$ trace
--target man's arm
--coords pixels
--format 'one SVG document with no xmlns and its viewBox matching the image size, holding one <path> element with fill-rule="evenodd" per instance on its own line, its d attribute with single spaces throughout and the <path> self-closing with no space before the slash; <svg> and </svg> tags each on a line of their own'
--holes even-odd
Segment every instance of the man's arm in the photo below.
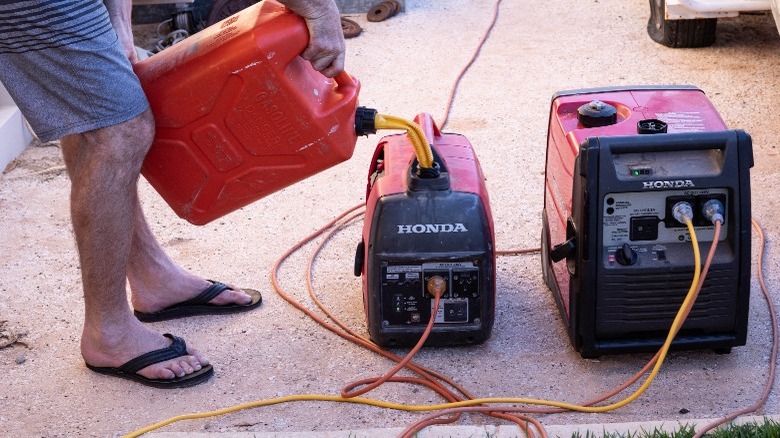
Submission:
<svg viewBox="0 0 780 438">
<path fill-rule="evenodd" d="M 341 26 L 340 14 L 334 0 L 276 0 L 304 18 L 308 27 L 310 38 L 309 44 L 301 55 L 305 59 L 310 61 L 314 69 L 319 71 L 328 77 L 334 77 L 344 69 L 345 53 L 345 43 Z"/>
<path fill-rule="evenodd" d="M 131 22 L 132 0 L 103 0 L 108 11 L 111 22 L 114 29 L 118 36 L 127 57 L 133 63 L 138 61 L 133 40 L 133 36 Z"/>
</svg>

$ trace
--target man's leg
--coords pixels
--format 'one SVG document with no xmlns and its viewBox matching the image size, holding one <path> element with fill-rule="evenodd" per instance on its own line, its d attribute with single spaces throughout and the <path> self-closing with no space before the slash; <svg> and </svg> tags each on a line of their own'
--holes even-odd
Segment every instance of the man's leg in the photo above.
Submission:
<svg viewBox="0 0 780 438">
<path fill-rule="evenodd" d="M 71 212 L 74 231 L 81 263 L 85 303 L 85 320 L 81 343 L 81 351 L 86 363 L 99 367 L 116 367 L 141 354 L 168 346 L 170 341 L 141 323 L 134 317 L 128 304 L 125 287 L 137 206 L 137 183 L 142 162 L 153 138 L 153 118 L 148 110 L 139 116 L 118 125 L 63 137 L 62 142 L 63 155 L 72 181 L 71 198 Z M 191 355 L 159 363 L 140 370 L 138 374 L 155 379 L 167 379 L 191 373 L 208 364 L 208 360 L 192 348 L 187 350 Z"/>
<path fill-rule="evenodd" d="M 132 293 L 131 298 L 134 309 L 146 313 L 151 313 L 188 300 L 199 294 L 204 289 L 209 286 L 209 282 L 202 278 L 191 274 L 181 268 L 165 253 L 151 232 L 140 205 L 136 204 L 133 231 L 127 275 Z M 241 290 L 228 290 L 224 291 L 208 303 L 217 305 L 230 304 L 247 304 L 251 301 L 251 297 Z"/>
</svg>

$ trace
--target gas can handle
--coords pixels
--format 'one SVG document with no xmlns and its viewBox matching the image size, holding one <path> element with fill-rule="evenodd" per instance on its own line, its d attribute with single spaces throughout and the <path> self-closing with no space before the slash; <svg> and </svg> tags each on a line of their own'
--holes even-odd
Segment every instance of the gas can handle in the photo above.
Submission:
<svg viewBox="0 0 780 438">
<path fill-rule="evenodd" d="M 336 84 L 340 87 L 354 87 L 355 85 L 354 81 L 351 75 L 346 72 L 347 71 L 343 71 L 334 77 Z"/>
</svg>

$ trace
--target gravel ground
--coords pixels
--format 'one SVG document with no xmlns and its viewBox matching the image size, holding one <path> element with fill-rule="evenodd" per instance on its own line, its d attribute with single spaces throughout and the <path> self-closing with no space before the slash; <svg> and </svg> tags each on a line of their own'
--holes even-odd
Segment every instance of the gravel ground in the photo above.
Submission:
<svg viewBox="0 0 780 438">
<path fill-rule="evenodd" d="M 0 426 L 23 436 L 108 436 L 126 433 L 172 416 L 285 395 L 305 393 L 336 394 L 348 381 L 380 374 L 392 364 L 325 331 L 280 299 L 269 283 L 270 266 L 287 248 L 349 207 L 364 201 L 366 171 L 379 136 L 359 139 L 353 159 L 201 228 L 177 218 L 145 181 L 141 185 L 142 198 L 152 227 L 168 251 L 184 266 L 206 276 L 262 290 L 265 302 L 258 311 L 229 317 L 201 317 L 154 324 L 160 330 L 176 333 L 209 355 L 218 373 L 214 380 L 190 389 L 163 391 L 92 373 L 84 367 L 77 348 L 83 314 L 77 258 L 71 233 L 67 203 L 69 185 L 56 143 L 29 147 L 0 182 L 0 317 Z M 528 2 L 505 0 L 493 35 L 461 85 L 447 130 L 465 134 L 474 146 L 488 180 L 498 249 L 538 247 L 543 199 L 545 145 L 550 98 L 556 90 L 635 84 L 694 84 L 705 91 L 729 127 L 745 129 L 754 139 L 753 215 L 764 227 L 769 244 L 765 269 L 770 287 L 775 283 L 779 264 L 773 250 L 780 228 L 772 221 L 780 212 L 774 190 L 780 159 L 778 146 L 780 38 L 770 15 L 760 14 L 720 20 L 716 45 L 696 50 L 669 49 L 653 43 L 644 31 L 649 12 L 646 0 L 599 0 Z M 479 347 L 424 349 L 417 361 L 455 378 L 479 396 L 513 396 L 579 401 L 620 384 L 648 361 L 648 355 L 626 355 L 585 361 L 571 348 L 551 295 L 542 280 L 538 254 L 498 259 L 497 315 L 491 339 Z M 362 36 L 348 41 L 347 70 L 362 81 L 361 103 L 404 118 L 427 111 L 440 120 L 451 85 L 489 23 L 493 9 L 485 0 L 408 0 L 405 12 L 382 23 L 368 23 L 363 16 L 352 17 L 365 26 Z M 603 423 L 716 417 L 753 402 L 765 379 L 771 339 L 768 312 L 753 281 L 748 344 L 723 357 L 708 351 L 673 353 L 647 393 L 626 408 L 603 415 L 568 414 L 540 417 L 545 424 Z M 163 430 L 177 432 L 278 432 L 346 430 L 405 426 L 419 415 L 354 405 L 296 403 L 249 410 L 214 418 L 176 423 Z M 315 268 L 314 281 L 323 301 L 351 327 L 365 334 L 361 284 L 351 273 L 359 223 L 334 236 Z M 408 403 L 439 402 L 434 394 L 399 384 L 372 391 L 370 397 Z M 310 306 L 303 282 L 305 255 L 297 255 L 284 265 L 279 279 L 288 290 Z M 775 393 L 760 414 L 780 414 Z M 495 424 L 495 420 L 471 415 L 462 424 Z"/>
</svg>

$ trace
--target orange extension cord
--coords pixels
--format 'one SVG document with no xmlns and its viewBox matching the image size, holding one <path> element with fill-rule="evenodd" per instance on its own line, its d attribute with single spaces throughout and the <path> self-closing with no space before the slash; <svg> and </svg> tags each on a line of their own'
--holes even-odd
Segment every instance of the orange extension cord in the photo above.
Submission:
<svg viewBox="0 0 780 438">
<path fill-rule="evenodd" d="M 361 204 L 347 211 L 294 247 L 278 260 L 272 274 L 274 285 L 281 296 L 325 327 L 347 339 L 354 337 L 360 339 L 358 343 L 399 363 L 382 378 L 364 379 L 347 385 L 342 392 L 342 396 L 351 397 L 366 393 L 369 389 L 356 393 L 349 392 L 355 387 L 370 384 L 373 389 L 385 381 L 421 384 L 436 391 L 450 402 L 463 400 L 444 387 L 443 383 L 431 379 L 432 375 L 443 381 L 468 398 L 474 398 L 469 392 L 441 374 L 410 362 L 411 358 L 427 337 L 431 328 L 430 322 L 420 341 L 407 356 L 403 359 L 381 349 L 374 344 L 356 334 L 334 316 L 319 299 L 315 293 L 311 278 L 312 268 L 317 256 L 331 237 L 343 227 L 360 217 L 363 213 L 356 213 L 347 219 L 342 221 L 344 217 L 360 209 Z M 324 234 L 332 228 L 314 250 L 309 260 L 306 282 L 309 293 L 313 300 L 323 312 L 344 330 L 343 334 L 284 293 L 276 279 L 276 272 L 283 261 L 308 242 Z M 451 423 L 458 420 L 460 414 L 466 412 L 486 414 L 513 422 L 525 430 L 529 437 L 535 436 L 528 426 L 529 422 L 537 429 L 542 437 L 548 436 L 540 422 L 531 417 L 518 414 L 547 414 L 563 412 L 563 409 L 549 408 L 478 406 L 471 406 L 442 410 L 426 416 L 408 427 L 403 433 L 403 437 L 410 437 L 429 425 Z M 759 254 L 759 277 L 762 289 L 769 305 L 774 334 L 772 356 L 767 386 L 758 402 L 752 406 L 734 413 L 700 431 L 697 437 L 714 428 L 735 418 L 760 408 L 767 399 L 774 380 L 774 365 L 777 354 L 777 337 L 774 307 L 763 280 L 762 266 L 764 241 L 762 232 L 757 222 L 753 221 L 753 225 L 759 234 L 761 243 Z M 642 369 L 620 386 L 609 392 L 581 404 L 581 406 L 590 406 L 612 398 L 634 384 L 654 366 L 660 354 L 656 354 Z M 696 287 L 694 298 L 684 312 L 686 318 L 702 286 L 715 252 L 722 226 L 719 221 L 716 225 L 714 238 L 703 269 L 702 275 Z M 402 363 L 410 363 L 409 369 L 421 375 L 423 379 L 407 377 L 392 377 L 403 367 Z M 529 252 L 533 250 L 520 250 L 515 253 Z"/>
<path fill-rule="evenodd" d="M 311 280 L 311 270 L 316 257 L 331 237 L 345 225 L 360 216 L 356 214 L 338 226 L 334 226 L 343 218 L 361 207 L 356 206 L 346 212 L 341 216 L 310 236 L 279 259 L 272 274 L 272 279 L 278 293 L 296 307 L 303 311 L 317 322 L 330 330 L 336 332 L 326 322 L 315 316 L 309 311 L 293 300 L 281 290 L 275 277 L 280 263 L 287 257 L 306 243 L 323 234 L 329 228 L 334 227 L 314 250 L 309 260 L 309 266 L 307 274 L 307 287 L 313 300 L 328 317 L 334 320 L 343 330 L 350 330 L 333 316 L 316 296 Z M 410 436 L 428 425 L 450 423 L 458 420 L 458 414 L 465 412 L 473 412 L 486 413 L 496 417 L 510 420 L 521 426 L 529 436 L 534 436 L 525 424 L 518 423 L 518 417 L 508 417 L 507 413 L 548 413 L 561 412 L 561 409 L 519 407 L 515 408 L 503 408 L 482 406 L 449 409 L 427 416 L 413 425 L 405 431 L 403 436 Z M 659 355 L 655 356 L 642 370 L 618 388 L 582 404 L 582 406 L 587 406 L 601 402 L 610 398 L 621 392 L 634 383 L 654 365 Z M 350 395 L 347 390 L 362 384 L 373 382 L 375 387 L 379 385 L 377 379 L 367 379 L 348 385 L 342 393 L 344 397 L 359 395 L 364 393 Z M 423 384 L 433 389 L 439 387 L 438 393 L 453 402 L 441 389 L 437 383 L 431 382 L 423 383 L 417 379 L 405 379 L 404 382 Z M 522 419 L 533 424 L 543 437 L 547 436 L 541 424 L 537 421 L 530 417 L 523 416 Z M 417 351 L 430 331 L 430 323 L 421 341 L 406 357 L 405 362 Z M 705 268 L 706 271 L 714 253 L 714 246 L 710 252 Z M 384 377 L 392 375 L 401 368 L 400 364 Z M 714 241 L 716 245 L 720 229 L 717 225 Z M 472 398 L 463 388 L 457 388 L 461 393 Z M 378 347 L 368 341 L 371 346 L 365 346 L 375 351 Z M 700 289 L 702 283 L 700 280 L 695 295 Z M 440 417 L 454 413 L 454 416 L 445 418 Z M 384 381 L 398 381 L 385 378 Z"/>
<path fill-rule="evenodd" d="M 424 428 L 433 424 L 432 421 L 441 416 L 457 413 L 470 412 L 481 412 L 487 408 L 481 407 L 465 407 L 463 408 L 454 408 L 436 412 L 428 415 L 405 429 L 401 436 L 405 438 L 410 437 Z M 581 406 L 590 406 L 607 400 L 617 395 L 635 383 L 655 365 L 661 353 L 660 349 L 653 358 L 638 372 L 620 386 L 589 401 L 582 403 Z M 721 230 L 721 222 L 716 222 L 715 231 L 712 244 L 699 281 L 694 292 L 693 297 L 684 312 L 683 320 L 686 319 L 700 291 L 707 274 L 716 249 Z M 546 414 L 563 412 L 563 409 L 516 407 L 501 410 L 504 412 L 517 412 Z M 496 406 L 488 409 L 496 410 Z"/>
<path fill-rule="evenodd" d="M 770 361 L 770 369 L 764 391 L 755 404 L 727 415 L 722 420 L 711 423 L 697 433 L 694 438 L 700 438 L 706 432 L 731 421 L 737 417 L 757 410 L 766 402 L 774 384 L 775 368 L 778 355 L 778 334 L 776 313 L 773 302 L 764 282 L 762 265 L 764 246 L 764 234 L 758 222 L 752 219 L 752 224 L 759 236 L 760 243 L 758 258 L 758 276 L 762 292 L 769 308 L 773 332 L 772 351 Z M 501 0 L 497 0 L 494 5 L 494 10 L 491 22 L 480 41 L 470 60 L 458 75 L 450 93 L 442 120 L 441 129 L 445 127 L 449 121 L 451 111 L 460 82 L 470 67 L 474 64 L 497 22 Z M 609 393 L 583 404 L 585 406 L 591 405 L 610 398 L 633 384 L 653 366 L 660 355 L 658 353 L 646 366 L 620 387 Z M 425 418 L 435 418 L 448 413 L 458 413 L 466 411 L 483 411 L 490 412 L 494 411 L 494 407 L 472 407 L 468 408 L 458 408 L 440 412 L 436 415 L 430 415 Z M 530 248 L 528 249 L 498 250 L 495 254 L 500 256 L 517 255 L 539 252 L 541 248 Z M 718 239 L 716 235 L 695 294 L 698 295 L 707 273 L 716 244 Z M 535 409 L 523 408 L 523 412 L 532 413 L 548 413 L 556 410 L 548 409 Z M 437 423 L 431 422 L 426 424 L 424 419 L 416 424 L 415 428 L 422 427 Z M 720 234 L 720 222 L 716 226 L 716 233 Z M 690 310 L 690 305 L 685 314 L 686 318 Z M 546 435 L 541 428 L 542 436 Z M 542 425 L 537 425 L 538 430 Z"/>
<path fill-rule="evenodd" d="M 772 299 L 765 284 L 763 273 L 763 259 L 765 242 L 764 233 L 757 221 L 753 219 L 752 224 L 759 237 L 759 249 L 757 259 L 757 273 L 762 293 L 769 309 L 772 331 L 773 335 L 772 342 L 772 350 L 769 361 L 769 370 L 767 378 L 762 394 L 754 404 L 743 409 L 735 411 L 727 415 L 723 418 L 707 425 L 695 434 L 693 438 L 700 438 L 707 432 L 722 425 L 730 422 L 738 417 L 755 411 L 762 407 L 766 402 L 770 394 L 774 384 L 777 358 L 778 358 L 778 331 L 776 310 Z"/>
<path fill-rule="evenodd" d="M 514 422 L 525 431 L 529 437 L 536 437 L 528 425 L 533 425 L 543 438 L 547 436 L 542 425 L 535 419 L 517 412 L 547 414 L 563 411 L 559 409 L 476 405 L 468 408 L 443 409 L 418 421 L 408 428 L 407 431 L 418 430 L 429 425 L 449 423 L 458 420 L 462 412 L 478 412 Z M 307 288 L 317 304 L 327 315 L 331 314 L 315 295 L 311 280 L 311 271 L 317 255 L 332 236 L 343 227 L 359 218 L 363 212 L 357 212 L 363 205 L 359 205 L 350 209 L 305 239 L 289 250 L 277 260 L 272 271 L 272 279 L 274 286 L 282 297 L 309 316 L 314 317 L 313 312 L 298 303 L 281 289 L 277 279 L 277 273 L 282 263 L 302 247 L 332 228 L 310 257 L 307 275 Z M 736 412 L 700 431 L 696 436 L 699 437 L 707 431 L 736 417 L 753 411 L 761 407 L 768 397 L 773 383 L 778 350 L 778 338 L 775 310 L 763 278 L 763 253 L 765 243 L 763 233 L 758 223 L 754 219 L 753 224 L 760 237 L 760 243 L 758 259 L 758 274 L 762 291 L 767 302 L 772 319 L 773 345 L 767 384 L 763 394 L 753 406 Z M 391 377 L 386 381 L 421 384 L 441 394 L 450 402 L 464 399 L 445 387 L 445 383 L 469 399 L 475 398 L 464 388 L 446 376 L 408 361 L 406 368 L 422 376 L 422 378 L 402 377 Z M 183 415 L 160 422 L 130 434 L 127 436 L 138 436 L 177 421 L 220 415 L 250 408 L 305 399 L 312 400 L 349 402 L 349 399 L 326 396 L 291 396 L 277 399 L 254 402 L 210 412 Z M 403 361 L 393 354 L 384 350 L 353 332 L 341 322 L 333 318 L 343 328 L 340 330 L 324 321 L 320 322 L 323 326 L 342 337 L 365 347 L 397 362 Z M 645 374 L 658 358 L 657 354 L 648 365 L 625 383 L 609 393 L 580 405 L 587 406 L 601 402 L 621 392 Z M 355 402 L 382 406 L 387 403 L 355 398 Z M 711 248 L 704 268 L 705 274 L 714 253 L 714 248 Z M 347 388 L 377 381 L 374 379 L 366 379 L 356 384 L 348 385 Z M 717 224 L 713 245 L 718 241 L 720 230 Z M 696 286 L 695 294 L 701 288 L 702 280 Z M 444 415 L 452 415 L 452 417 L 440 418 Z M 685 313 L 690 310 L 690 305 Z"/>
<path fill-rule="evenodd" d="M 467 64 L 462 68 L 457 77 L 452 88 L 447 102 L 445 106 L 445 110 L 440 129 L 444 129 L 448 123 L 450 114 L 459 85 L 464 76 L 477 59 L 478 58 L 482 48 L 486 42 L 497 22 L 500 6 L 502 0 L 497 0 L 494 5 L 493 15 L 490 24 L 481 38 L 472 56 Z"/>
<path fill-rule="evenodd" d="M 340 394 L 345 398 L 351 398 L 367 392 L 386 382 L 418 384 L 436 392 L 449 402 L 454 402 L 477 398 L 449 377 L 411 361 L 430 333 L 433 320 L 429 322 L 418 344 L 403 358 L 383 349 L 351 329 L 330 312 L 317 296 L 312 283 L 312 270 L 318 254 L 335 233 L 363 216 L 362 203 L 349 209 L 292 247 L 276 261 L 271 271 L 271 278 L 274 288 L 281 297 L 325 328 L 341 337 L 398 363 L 382 377 L 363 379 L 347 384 Z M 405 429 L 402 436 L 408 438 L 429 425 L 452 423 L 459 420 L 463 412 L 480 413 L 515 423 L 531 438 L 536 437 L 531 426 L 544 438 L 548 436 L 542 424 L 534 418 L 525 414 L 548 414 L 564 412 L 564 409 L 485 405 L 446 409 L 427 415 Z M 315 239 L 325 235 L 309 257 L 306 278 L 307 289 L 312 300 L 333 323 L 329 323 L 298 302 L 280 286 L 277 275 L 282 264 L 293 254 Z M 758 410 L 766 401 L 773 385 L 778 349 L 778 332 L 774 306 L 763 279 L 763 268 L 764 235 L 758 223 L 753 219 L 753 225 L 759 236 L 758 275 L 762 291 L 769 307 L 773 333 L 773 345 L 766 387 L 758 401 L 752 406 L 735 412 L 699 431 L 694 438 L 700 438 L 704 433 L 737 417 Z M 476 60 L 497 22 L 501 0 L 496 0 L 492 20 L 468 63 L 460 72 L 452 88 L 446 106 L 441 129 L 447 125 L 458 87 L 463 77 Z M 635 383 L 655 365 L 660 355 L 660 350 L 642 369 L 620 386 L 593 399 L 584 402 L 579 406 L 591 406 L 605 401 L 619 394 Z M 720 235 L 720 223 L 717 223 L 714 239 L 693 298 L 684 312 L 687 316 L 700 290 L 710 265 Z M 497 256 L 519 255 L 539 252 L 540 248 L 495 251 Z M 196 415 L 170 419 L 147 428 L 143 433 L 173 422 Z M 404 368 L 413 372 L 420 377 L 399 377 L 394 374 Z M 433 305 L 438 306 L 438 294 Z"/>
<path fill-rule="evenodd" d="M 693 438 L 700 438 L 708 431 L 727 423 L 739 416 L 756 411 L 763 406 L 768 398 L 774 383 L 775 370 L 778 354 L 778 333 L 776 312 L 772 299 L 764 282 L 763 271 L 764 234 L 759 224 L 753 219 L 752 224 L 758 234 L 760 242 L 758 258 L 758 276 L 762 292 L 769 309 L 773 332 L 772 351 L 770 359 L 769 373 L 764 391 L 755 404 L 729 414 L 722 419 L 709 424 L 697 433 Z M 451 90 L 445 109 L 441 130 L 447 125 L 458 87 L 463 77 L 479 56 L 481 50 L 491 33 L 497 21 L 501 0 L 496 0 L 494 7 L 494 13 L 490 24 L 469 61 L 459 74 Z M 592 400 L 583 404 L 587 406 L 612 397 L 634 383 L 654 365 L 658 358 L 658 353 L 646 366 L 619 388 L 601 398 Z M 527 254 L 541 251 L 539 247 L 528 249 L 506 250 L 496 251 L 496 255 L 502 256 Z M 695 293 L 698 294 L 706 276 L 714 249 L 713 245 Z M 458 413 L 466 411 L 488 411 L 494 408 L 475 407 L 446 410 L 447 413 Z M 553 411 L 549 409 L 526 409 L 522 412 L 547 413 Z M 417 427 L 425 427 L 424 419 L 417 423 Z M 718 223 L 716 229 L 719 234 L 720 223 Z M 443 410 L 437 416 L 446 415 Z M 690 305 L 686 312 L 685 317 L 690 311 Z M 719 240 L 715 237 L 713 244 Z M 434 417 L 432 414 L 425 418 Z"/>
<path fill-rule="evenodd" d="M 413 350 L 403 359 L 388 351 L 382 349 L 372 342 L 350 329 L 327 309 L 315 294 L 311 279 L 312 267 L 317 255 L 332 236 L 347 224 L 363 216 L 363 212 L 355 212 L 362 209 L 363 205 L 361 204 L 347 210 L 339 216 L 292 247 L 276 261 L 271 272 L 271 281 L 278 294 L 284 299 L 325 328 L 345 339 L 399 363 L 396 367 L 381 378 L 365 379 L 346 385 L 342 392 L 343 397 L 353 397 L 366 392 L 357 393 L 352 391 L 356 386 L 369 385 L 373 388 L 384 382 L 407 383 L 420 384 L 433 390 L 450 402 L 454 402 L 477 398 L 452 379 L 437 372 L 410 361 L 414 353 L 421 348 L 432 327 L 432 320 L 428 325 L 426 332 Z M 324 238 L 314 250 L 309 258 L 306 282 L 308 291 L 315 303 L 336 325 L 332 325 L 298 302 L 280 286 L 277 276 L 281 264 L 294 253 L 311 241 L 325 233 Z M 528 423 L 534 424 L 538 429 L 544 430 L 535 419 L 525 416 L 496 413 L 492 416 L 513 422 L 527 432 L 530 438 L 535 436 L 527 427 Z M 411 371 L 418 374 L 421 378 L 407 377 L 395 377 L 394 373 L 404 367 L 402 363 Z M 450 423 L 458 420 L 461 416 L 457 414 L 451 418 L 436 420 L 436 423 Z M 453 388 L 456 392 L 451 391 L 447 386 Z"/>
</svg>

